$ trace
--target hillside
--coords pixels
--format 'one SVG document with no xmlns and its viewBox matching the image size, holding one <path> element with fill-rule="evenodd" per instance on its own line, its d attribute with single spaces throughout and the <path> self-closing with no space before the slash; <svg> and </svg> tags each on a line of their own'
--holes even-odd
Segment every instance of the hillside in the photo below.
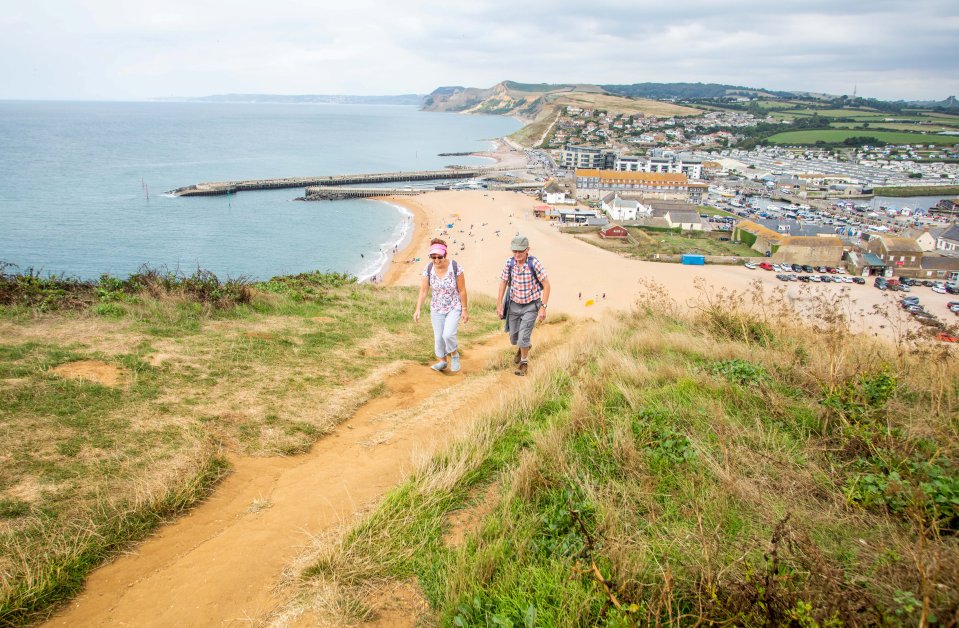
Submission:
<svg viewBox="0 0 959 628">
<path fill-rule="evenodd" d="M 510 137 L 524 145 L 534 145 L 566 106 L 605 110 L 611 113 L 640 114 L 658 116 L 695 116 L 703 113 L 699 109 L 643 98 L 630 98 L 607 93 L 600 86 L 563 84 L 523 84 L 510 81 L 504 81 L 490 88 L 439 87 L 424 100 L 423 110 L 480 114 L 513 115 L 528 123 L 525 127 Z"/>
</svg>

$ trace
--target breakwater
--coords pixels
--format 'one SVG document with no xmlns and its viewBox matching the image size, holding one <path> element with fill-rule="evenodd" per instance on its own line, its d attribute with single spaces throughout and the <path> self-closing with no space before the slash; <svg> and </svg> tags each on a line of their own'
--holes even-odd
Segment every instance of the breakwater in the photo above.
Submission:
<svg viewBox="0 0 959 628">
<path fill-rule="evenodd" d="M 451 179 L 461 179 L 470 178 L 494 172 L 494 168 L 459 168 L 439 170 L 383 173 L 355 174 L 312 177 L 301 177 L 236 181 L 201 183 L 172 190 L 166 193 L 175 196 L 211 196 L 233 194 L 244 191 L 297 188 L 340 186 Z"/>
<path fill-rule="evenodd" d="M 307 201 L 322 200 L 340 200 L 352 198 L 369 198 L 387 196 L 409 196 L 422 194 L 431 190 L 427 189 L 372 187 L 328 186 L 308 186 L 305 190 L 305 197 L 294 199 Z"/>
</svg>

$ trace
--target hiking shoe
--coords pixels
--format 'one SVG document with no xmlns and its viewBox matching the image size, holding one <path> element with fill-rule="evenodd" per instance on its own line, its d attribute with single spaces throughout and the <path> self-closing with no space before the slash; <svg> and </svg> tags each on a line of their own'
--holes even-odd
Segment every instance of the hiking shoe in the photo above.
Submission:
<svg viewBox="0 0 959 628">
<path fill-rule="evenodd" d="M 430 368 L 438 372 L 445 370 L 447 367 L 447 362 L 442 360 L 432 365 Z"/>
<path fill-rule="evenodd" d="M 515 365 L 519 365 L 521 361 L 521 350 L 517 348 L 517 351 L 514 357 L 514 363 Z"/>
<path fill-rule="evenodd" d="M 515 375 L 520 376 L 524 376 L 527 374 L 528 366 L 528 362 L 524 361 L 521 361 L 518 366 L 516 370 L 514 371 Z"/>
<path fill-rule="evenodd" d="M 451 357 L 450 368 L 451 372 L 456 372 L 460 371 L 460 355 L 456 354 Z"/>
</svg>

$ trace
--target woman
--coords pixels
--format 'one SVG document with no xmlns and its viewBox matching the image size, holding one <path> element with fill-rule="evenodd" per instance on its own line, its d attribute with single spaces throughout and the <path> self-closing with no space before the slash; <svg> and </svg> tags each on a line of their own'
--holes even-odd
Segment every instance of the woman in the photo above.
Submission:
<svg viewBox="0 0 959 628">
<path fill-rule="evenodd" d="M 424 272 L 417 303 L 413 316 L 414 322 L 418 322 L 427 291 L 431 290 L 430 314 L 434 332 L 435 353 L 439 361 L 430 368 L 439 372 L 448 369 L 452 372 L 460 371 L 460 356 L 458 350 L 457 330 L 459 322 L 467 323 L 469 318 L 464 274 L 462 269 L 458 264 L 447 257 L 447 246 L 445 241 L 437 238 L 432 240 L 429 252 L 430 262 Z"/>
</svg>

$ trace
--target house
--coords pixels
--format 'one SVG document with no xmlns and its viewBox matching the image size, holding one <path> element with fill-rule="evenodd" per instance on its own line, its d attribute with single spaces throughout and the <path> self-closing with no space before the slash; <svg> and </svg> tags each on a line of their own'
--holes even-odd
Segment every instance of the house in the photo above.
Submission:
<svg viewBox="0 0 959 628">
<path fill-rule="evenodd" d="M 563 204 L 576 204 L 575 199 L 568 196 L 566 189 L 555 180 L 551 180 L 543 187 L 543 200 L 550 205 Z"/>
<path fill-rule="evenodd" d="M 695 207 L 688 203 L 677 201 L 650 201 L 649 204 L 652 209 L 652 216 L 658 218 L 663 218 L 669 228 L 679 228 L 686 231 L 703 231 L 704 227 L 702 219 Z"/>
<path fill-rule="evenodd" d="M 916 240 L 923 252 L 933 252 L 936 248 L 938 236 L 945 230 L 926 227 L 920 229 L 916 228 L 903 231 L 901 235 Z"/>
<path fill-rule="evenodd" d="M 915 240 L 911 238 L 883 235 L 871 237 L 867 245 L 868 252 L 875 254 L 887 265 L 896 269 L 911 269 L 916 270 L 920 269 L 923 251 Z"/>
<path fill-rule="evenodd" d="M 625 228 L 619 225 L 612 225 L 607 228 L 599 231 L 599 237 L 603 239 L 611 239 L 628 240 L 628 234 Z"/>
<path fill-rule="evenodd" d="M 631 196 L 622 196 L 618 193 L 613 192 L 602 198 L 601 205 L 602 210 L 613 220 L 620 221 L 633 221 L 643 217 L 647 217 L 651 215 L 651 208 L 644 205 L 637 199 Z"/>
<path fill-rule="evenodd" d="M 959 225 L 954 224 L 940 234 L 936 241 L 936 249 L 940 251 L 959 251 Z"/>
</svg>

